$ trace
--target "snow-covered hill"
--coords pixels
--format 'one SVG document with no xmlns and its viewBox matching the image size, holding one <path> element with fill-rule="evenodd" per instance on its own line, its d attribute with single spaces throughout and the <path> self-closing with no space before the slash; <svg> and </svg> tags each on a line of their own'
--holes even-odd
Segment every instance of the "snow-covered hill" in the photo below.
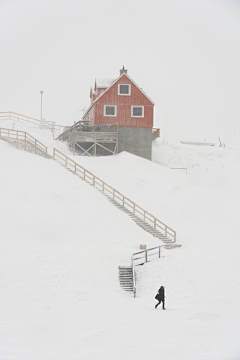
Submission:
<svg viewBox="0 0 240 360">
<path fill-rule="evenodd" d="M 159 260 L 137 267 L 137 299 L 120 289 L 118 278 L 118 265 L 130 265 L 131 254 L 139 250 L 140 243 L 150 247 L 160 244 L 157 240 L 137 226 L 130 218 L 110 204 L 101 193 L 63 168 L 58 163 L 16 149 L 0 140 L 0 212 L 1 234 L 0 271 L 0 309 L 1 331 L 0 360 L 131 359 L 149 359 L 160 357 L 164 360 L 215 360 L 240 360 L 240 304 L 239 221 L 240 197 L 239 187 L 240 170 L 236 151 L 225 148 L 202 148 L 156 141 L 153 146 L 153 163 L 125 152 L 113 157 L 89 158 L 74 157 L 76 161 L 162 220 L 177 231 L 177 241 L 183 247 L 172 250 L 164 250 L 163 257 Z M 55 146 L 67 153 L 65 144 L 53 141 L 48 131 L 15 125 L 19 129 L 24 129 L 51 148 Z M 154 310 L 156 292 L 160 285 L 166 285 L 166 311 Z M 170 170 L 171 167 L 187 167 L 187 174 L 182 170 Z"/>
</svg>

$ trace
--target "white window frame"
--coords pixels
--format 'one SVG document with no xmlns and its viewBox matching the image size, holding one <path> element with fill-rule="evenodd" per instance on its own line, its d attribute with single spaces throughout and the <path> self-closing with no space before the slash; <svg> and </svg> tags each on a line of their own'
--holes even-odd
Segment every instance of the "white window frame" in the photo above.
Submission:
<svg viewBox="0 0 240 360">
<path fill-rule="evenodd" d="M 116 117 L 117 115 L 117 106 L 116 105 L 112 105 L 108 104 L 109 105 L 104 105 L 104 116 L 109 117 Z M 116 108 L 115 109 L 115 115 L 110 115 L 106 114 L 106 107 L 109 106 Z"/>
<path fill-rule="evenodd" d="M 131 117 L 140 118 L 144 118 L 144 106 L 138 105 L 134 105 L 132 106 L 131 107 Z M 133 115 L 133 108 L 136 107 L 142 108 L 142 115 L 140 116 Z"/>
<path fill-rule="evenodd" d="M 118 84 L 118 95 L 123 96 L 131 96 L 131 84 Z M 129 93 L 127 94 L 121 94 L 120 91 L 120 85 L 128 85 L 129 91 Z"/>
</svg>

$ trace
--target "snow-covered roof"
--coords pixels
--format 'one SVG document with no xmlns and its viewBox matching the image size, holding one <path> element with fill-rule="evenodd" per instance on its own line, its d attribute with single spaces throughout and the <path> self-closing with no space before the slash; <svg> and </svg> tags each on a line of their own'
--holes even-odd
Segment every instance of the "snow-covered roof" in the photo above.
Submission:
<svg viewBox="0 0 240 360">
<path fill-rule="evenodd" d="M 108 88 L 116 79 L 115 79 L 100 78 L 96 79 L 96 84 L 97 88 Z"/>
</svg>

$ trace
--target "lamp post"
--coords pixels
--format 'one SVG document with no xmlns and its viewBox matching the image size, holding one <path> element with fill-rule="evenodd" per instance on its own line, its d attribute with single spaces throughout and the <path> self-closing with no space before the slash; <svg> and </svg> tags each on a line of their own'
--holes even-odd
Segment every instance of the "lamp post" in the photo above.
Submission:
<svg viewBox="0 0 240 360">
<path fill-rule="evenodd" d="M 42 96 L 44 92 L 45 91 L 40 91 L 41 97 L 41 115 L 40 120 L 42 120 Z"/>
<path fill-rule="evenodd" d="M 42 117 L 42 96 L 44 92 L 45 91 L 40 91 L 41 97 L 41 112 L 40 121 L 40 125 L 41 129 L 43 129 L 44 123 L 44 119 Z"/>
</svg>

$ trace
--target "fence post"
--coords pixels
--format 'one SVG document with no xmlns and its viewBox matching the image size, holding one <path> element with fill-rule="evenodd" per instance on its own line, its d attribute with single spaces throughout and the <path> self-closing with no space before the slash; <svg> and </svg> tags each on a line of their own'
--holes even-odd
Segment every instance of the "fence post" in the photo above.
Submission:
<svg viewBox="0 0 240 360">
<path fill-rule="evenodd" d="M 85 179 L 85 168 L 84 170 L 84 181 Z"/>
<path fill-rule="evenodd" d="M 123 207 L 125 204 L 125 197 L 123 195 Z"/>
<path fill-rule="evenodd" d="M 93 186 L 95 186 L 95 176 L 93 176 Z"/>
<path fill-rule="evenodd" d="M 156 218 L 154 218 L 154 228 L 156 231 Z"/>
<path fill-rule="evenodd" d="M 113 201 L 115 197 L 115 190 L 113 190 Z"/>
<path fill-rule="evenodd" d="M 145 223 L 145 218 L 146 212 L 144 210 L 144 221 Z"/>
<path fill-rule="evenodd" d="M 36 145 L 37 141 L 35 139 L 35 155 L 36 153 Z"/>
<path fill-rule="evenodd" d="M 160 254 L 161 256 L 160 249 L 161 247 L 159 245 L 159 258 L 161 257 Z"/>
<path fill-rule="evenodd" d="M 66 156 L 65 163 L 66 168 L 67 166 L 67 158 Z"/>
<path fill-rule="evenodd" d="M 18 132 L 17 130 L 17 136 L 16 147 L 18 150 Z"/>
<path fill-rule="evenodd" d="M 133 205 L 133 213 L 135 216 L 135 202 Z"/>
<path fill-rule="evenodd" d="M 74 170 L 76 174 L 76 163 L 74 163 L 75 165 L 74 166 Z"/>
<path fill-rule="evenodd" d="M 103 181 L 103 185 L 102 187 L 103 189 L 102 190 L 104 194 L 104 183 Z"/>
<path fill-rule="evenodd" d="M 26 133 L 25 131 L 24 140 L 24 149 L 26 152 Z"/>
<path fill-rule="evenodd" d="M 174 232 L 174 244 L 176 241 L 176 232 Z"/>
<path fill-rule="evenodd" d="M 165 236 L 167 236 L 167 226 L 165 224 Z"/>
<path fill-rule="evenodd" d="M 147 250 L 145 250 L 145 262 L 147 262 Z"/>
</svg>

